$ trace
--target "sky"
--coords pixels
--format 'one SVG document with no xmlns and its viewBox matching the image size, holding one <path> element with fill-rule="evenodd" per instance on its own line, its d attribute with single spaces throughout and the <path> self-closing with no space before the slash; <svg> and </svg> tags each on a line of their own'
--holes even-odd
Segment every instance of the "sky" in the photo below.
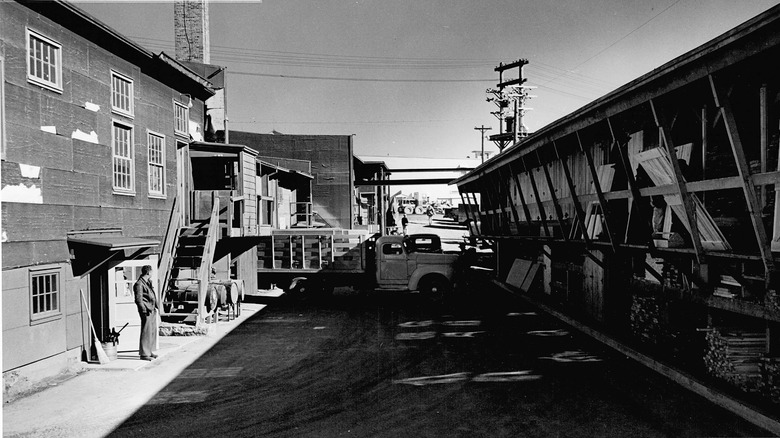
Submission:
<svg viewBox="0 0 780 438">
<path fill-rule="evenodd" d="M 466 158 L 481 148 L 481 133 L 473 128 L 484 125 L 492 128 L 486 135 L 498 133 L 498 120 L 490 113 L 497 108 L 486 100 L 486 90 L 499 82 L 494 66 L 523 58 L 529 61 L 523 72 L 533 89 L 524 123 L 532 132 L 780 3 L 780 0 L 445 0 L 265 0 L 261 3 L 217 1 L 210 3 L 211 64 L 227 66 L 230 129 L 264 133 L 353 135 L 356 156 L 387 157 Z M 173 2 L 75 2 L 77 6 L 155 53 L 163 51 L 173 55 Z M 486 151 L 499 151 L 490 141 L 485 142 Z"/>
</svg>

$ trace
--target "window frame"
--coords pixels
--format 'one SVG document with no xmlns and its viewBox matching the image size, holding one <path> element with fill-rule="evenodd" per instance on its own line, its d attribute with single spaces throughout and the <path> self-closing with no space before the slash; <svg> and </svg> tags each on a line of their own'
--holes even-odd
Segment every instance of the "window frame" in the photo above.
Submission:
<svg viewBox="0 0 780 438">
<path fill-rule="evenodd" d="M 63 82 L 62 78 L 63 62 L 63 54 L 62 45 L 54 40 L 45 36 L 41 33 L 27 27 L 25 29 L 25 47 L 26 55 L 25 60 L 27 81 L 31 83 L 49 90 L 59 93 L 63 93 Z M 46 80 L 33 74 L 30 63 L 32 55 L 30 51 L 30 46 L 32 37 L 54 48 L 56 58 L 54 62 L 55 74 L 55 81 Z"/>
<path fill-rule="evenodd" d="M 147 167 L 148 193 L 149 197 L 165 199 L 166 197 L 166 136 L 165 135 L 151 130 L 147 130 Z M 159 153 L 160 157 L 160 163 L 152 163 L 152 138 L 156 138 L 160 140 L 160 149 Z M 152 173 L 153 166 L 154 166 L 160 169 L 160 175 L 161 179 L 160 184 L 160 191 L 152 191 Z"/>
<path fill-rule="evenodd" d="M 174 134 L 189 139 L 188 124 L 189 126 L 189 107 L 186 105 L 177 101 L 174 98 L 173 102 L 174 116 Z M 180 108 L 183 110 L 183 125 L 184 130 L 180 130 L 178 125 L 179 119 L 177 116 L 177 109 Z"/>
<path fill-rule="evenodd" d="M 62 296 L 63 292 L 62 285 L 62 269 L 58 266 L 38 269 L 30 269 L 28 275 L 29 309 L 30 324 L 33 325 L 44 323 L 56 320 L 62 318 Z M 34 312 L 34 303 L 36 296 L 43 295 L 40 293 L 34 294 L 34 280 L 46 276 L 53 276 L 55 280 L 56 290 L 54 294 L 55 299 L 51 302 L 53 307 L 45 311 Z M 51 294 L 51 290 L 43 293 L 46 294 Z"/>
<path fill-rule="evenodd" d="M 111 125 L 111 134 L 112 138 L 111 147 L 112 189 L 114 194 L 120 195 L 135 196 L 136 192 L 135 187 L 136 182 L 135 173 L 135 161 L 134 134 L 134 129 L 133 125 L 114 119 Z M 129 162 L 130 166 L 129 176 L 130 180 L 129 184 L 130 188 L 120 187 L 116 186 L 116 169 L 115 164 L 117 159 L 116 146 L 116 129 L 118 126 L 128 130 L 130 134 L 129 145 L 129 157 L 119 157 L 125 159 Z"/>
<path fill-rule="evenodd" d="M 111 112 L 122 115 L 130 118 L 134 118 L 134 82 L 132 78 L 114 70 L 110 70 L 111 77 L 110 90 L 111 94 L 110 98 L 111 104 Z M 117 106 L 115 100 L 116 95 L 115 90 L 115 78 L 125 82 L 129 84 L 129 92 L 127 97 L 129 104 L 129 109 L 127 109 Z"/>
</svg>

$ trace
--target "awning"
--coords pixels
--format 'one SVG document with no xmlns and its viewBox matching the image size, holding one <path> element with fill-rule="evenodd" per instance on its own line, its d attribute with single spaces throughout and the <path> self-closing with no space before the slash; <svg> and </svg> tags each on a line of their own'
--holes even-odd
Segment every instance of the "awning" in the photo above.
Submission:
<svg viewBox="0 0 780 438">
<path fill-rule="evenodd" d="M 161 243 L 157 240 L 134 237 L 126 237 L 121 235 L 121 230 L 102 230 L 98 231 L 88 231 L 68 233 L 68 244 L 73 271 L 73 275 L 83 277 L 101 266 L 110 268 L 126 260 L 133 260 L 144 254 L 148 249 L 156 247 Z"/>
</svg>

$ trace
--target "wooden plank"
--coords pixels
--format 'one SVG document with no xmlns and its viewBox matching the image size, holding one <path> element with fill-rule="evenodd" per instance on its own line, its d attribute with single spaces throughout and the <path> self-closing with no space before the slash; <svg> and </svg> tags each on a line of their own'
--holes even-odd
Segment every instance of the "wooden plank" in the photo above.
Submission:
<svg viewBox="0 0 780 438">
<path fill-rule="evenodd" d="M 759 127 L 760 137 L 759 141 L 760 145 L 760 153 L 759 157 L 760 163 L 760 172 L 765 173 L 767 169 L 767 151 L 769 134 L 768 125 L 767 85 L 763 83 L 759 90 Z M 759 202 L 759 206 L 764 205 L 767 199 L 766 187 L 762 186 L 760 188 L 758 200 Z"/>
<path fill-rule="evenodd" d="M 610 245 L 613 251 L 616 249 L 614 239 L 609 224 L 609 220 L 607 212 L 607 207 L 608 205 L 604 195 L 596 168 L 592 157 L 588 148 L 585 148 L 582 142 L 578 130 L 576 136 L 578 144 L 580 150 L 585 156 L 587 163 L 598 199 L 601 206 L 602 213 L 604 220 L 604 224 L 609 240 Z"/>
<path fill-rule="evenodd" d="M 678 161 L 675 148 L 670 133 L 670 128 L 666 121 L 665 115 L 657 108 L 655 102 L 651 99 L 649 103 L 656 125 L 659 129 L 660 139 L 664 144 L 667 149 L 677 191 L 682 201 L 683 210 L 689 224 L 688 230 L 691 235 L 691 239 L 694 249 L 697 263 L 700 264 L 704 262 L 701 238 L 693 202 L 689 193 L 685 185 L 685 180 Z"/>
<path fill-rule="evenodd" d="M 475 194 L 472 192 L 466 192 L 466 196 L 468 201 L 469 201 L 467 205 L 471 204 L 479 206 L 473 213 L 476 219 L 474 223 L 475 229 L 479 235 L 483 235 L 482 231 L 483 227 L 482 216 L 480 212 L 481 206 L 478 201 Z M 467 211 L 471 210 L 468 206 Z M 473 197 L 473 200 L 469 199 Z"/>
<path fill-rule="evenodd" d="M 527 167 L 524 159 L 521 159 L 521 163 L 526 174 L 529 178 L 536 201 L 536 205 L 540 215 L 542 224 L 545 231 L 546 237 L 552 237 L 552 233 L 551 233 L 547 223 L 547 219 L 537 186 L 532 174 Z"/>
<path fill-rule="evenodd" d="M 540 268 L 540 263 L 533 263 L 529 269 L 527 274 L 520 288 L 522 290 L 527 293 L 533 285 L 533 283 L 536 277 L 537 273 Z"/>
<path fill-rule="evenodd" d="M 529 270 L 534 263 L 533 261 L 518 258 L 514 260 L 512 267 L 510 269 L 505 281 L 508 284 L 522 289 L 525 279 L 528 274 Z"/>
<path fill-rule="evenodd" d="M 499 179 L 507 181 L 506 188 L 507 188 L 505 193 L 515 222 L 518 233 L 520 229 L 520 218 L 515 206 L 512 196 L 511 184 L 509 184 L 510 179 L 505 179 L 501 172 L 503 168 L 499 168 L 498 171 Z M 518 189 L 519 192 L 519 186 Z"/>
<path fill-rule="evenodd" d="M 553 203 L 554 207 L 561 229 L 564 240 L 568 242 L 569 240 L 569 230 L 567 230 L 565 226 L 566 220 L 563 215 L 563 212 L 559 203 L 558 203 L 555 186 L 552 181 L 548 167 L 547 163 L 542 163 L 541 157 L 537 153 L 537 157 L 543 170 L 548 186 Z"/>
<path fill-rule="evenodd" d="M 518 194 L 526 217 L 526 220 L 529 226 L 532 224 L 532 218 L 527 204 L 525 198 L 520 181 L 518 177 L 518 174 L 513 167 L 513 162 L 509 162 L 509 171 L 513 178 L 516 185 Z"/>
<path fill-rule="evenodd" d="M 639 202 L 643 199 L 638 188 L 631 168 L 630 161 L 626 155 L 624 148 L 618 140 L 611 121 L 608 117 L 606 120 L 615 146 L 618 150 L 624 169 L 630 190 L 632 205 L 632 209 L 639 211 Z M 640 217 L 639 222 L 646 230 L 647 244 L 652 253 L 655 247 L 652 237 L 652 230 L 650 226 L 650 222 L 644 218 Z M 629 219 L 626 227 L 626 231 L 630 227 L 631 215 L 629 212 Z"/>
<path fill-rule="evenodd" d="M 576 189 L 574 185 L 570 171 L 565 161 L 561 156 L 558 148 L 555 142 L 552 143 L 557 157 L 562 164 L 565 177 L 570 190 L 570 196 L 572 197 L 575 208 L 576 217 L 579 222 L 582 235 L 587 244 L 590 240 L 586 230 L 585 215 L 581 205 L 577 197 Z"/>
<path fill-rule="evenodd" d="M 722 99 L 712 75 L 708 75 L 711 89 L 715 103 L 720 109 L 739 175 L 742 180 L 742 187 L 749 215 L 753 224 L 753 228 L 766 273 L 766 279 L 767 287 L 773 278 L 775 267 L 772 261 L 771 250 L 761 216 L 761 211 L 755 191 L 751 184 L 750 173 L 735 118 L 728 98 Z"/>
</svg>

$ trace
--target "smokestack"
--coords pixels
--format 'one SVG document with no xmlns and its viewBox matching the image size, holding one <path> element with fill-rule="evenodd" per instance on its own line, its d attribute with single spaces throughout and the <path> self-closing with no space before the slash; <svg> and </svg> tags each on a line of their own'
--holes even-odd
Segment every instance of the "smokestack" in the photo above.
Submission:
<svg viewBox="0 0 780 438">
<path fill-rule="evenodd" d="M 210 51 L 208 5 L 207 0 L 174 0 L 175 53 L 175 58 L 180 61 L 189 61 L 210 64 Z"/>
</svg>

